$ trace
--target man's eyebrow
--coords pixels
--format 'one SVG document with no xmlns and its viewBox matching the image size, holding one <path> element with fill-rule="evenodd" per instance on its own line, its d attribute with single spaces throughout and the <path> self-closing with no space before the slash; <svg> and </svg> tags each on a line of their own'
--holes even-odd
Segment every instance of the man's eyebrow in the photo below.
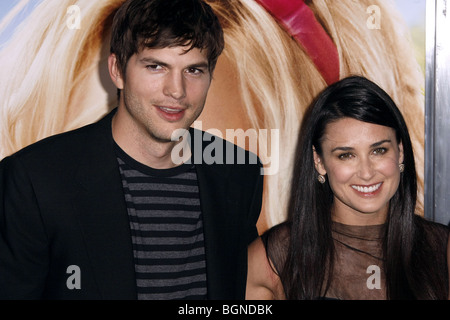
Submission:
<svg viewBox="0 0 450 320">
<path fill-rule="evenodd" d="M 205 62 L 198 62 L 200 63 L 196 63 L 189 66 L 189 67 L 197 68 L 201 69 L 200 68 L 208 69 L 209 65 L 209 63 Z"/>
<path fill-rule="evenodd" d="M 168 66 L 168 64 L 164 62 L 154 58 L 148 57 L 144 57 L 138 60 L 144 64 L 155 64 L 163 66 Z"/>
<path fill-rule="evenodd" d="M 148 57 L 144 57 L 139 60 L 139 61 L 144 64 L 153 64 L 162 66 L 166 67 L 170 67 L 170 64 L 167 63 L 159 60 L 155 58 Z M 208 62 L 202 61 L 199 62 L 190 64 L 185 67 L 188 68 L 203 68 L 207 69 L 209 65 Z"/>
<path fill-rule="evenodd" d="M 393 142 L 389 139 L 385 139 L 374 143 L 369 146 L 372 148 L 374 148 L 379 146 L 385 143 L 389 143 Z M 351 151 L 355 149 L 352 147 L 336 147 L 331 150 L 331 152 L 340 151 Z"/>
</svg>

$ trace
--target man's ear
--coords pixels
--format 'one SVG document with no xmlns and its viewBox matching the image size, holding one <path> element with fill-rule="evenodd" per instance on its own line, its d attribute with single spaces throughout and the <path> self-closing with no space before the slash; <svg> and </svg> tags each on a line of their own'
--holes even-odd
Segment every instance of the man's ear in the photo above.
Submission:
<svg viewBox="0 0 450 320">
<path fill-rule="evenodd" d="M 120 67 L 119 69 L 117 58 L 116 55 L 112 53 L 112 54 L 109 55 L 108 60 L 108 67 L 110 76 L 113 82 L 118 89 L 123 89 L 124 85 L 123 77 L 121 71 Z"/>
<path fill-rule="evenodd" d="M 314 162 L 315 168 L 319 174 L 324 175 L 326 174 L 326 170 L 320 156 L 319 156 L 314 147 L 313 146 L 313 150 Z"/>
</svg>

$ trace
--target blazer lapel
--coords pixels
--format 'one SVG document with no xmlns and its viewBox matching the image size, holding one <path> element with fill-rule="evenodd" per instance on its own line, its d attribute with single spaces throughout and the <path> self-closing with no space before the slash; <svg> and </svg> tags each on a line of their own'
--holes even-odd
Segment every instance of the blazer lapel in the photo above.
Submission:
<svg viewBox="0 0 450 320">
<path fill-rule="evenodd" d="M 234 292 L 233 282 L 233 278 L 228 276 L 233 273 L 235 258 L 229 254 L 237 245 L 236 241 L 238 237 L 235 231 L 234 215 L 230 214 L 225 200 L 226 196 L 220 186 L 228 183 L 225 177 L 219 177 L 218 173 L 213 170 L 212 165 L 196 165 L 204 226 L 206 262 L 208 290 L 208 298 L 213 300 L 218 299 L 231 299 L 230 292 Z"/>
<path fill-rule="evenodd" d="M 112 113 L 98 123 L 92 126 L 92 131 L 86 142 L 86 152 L 79 167 L 77 178 L 81 186 L 75 206 L 79 214 L 79 218 L 94 274 L 103 299 L 136 299 L 136 284 L 135 280 L 133 254 L 129 224 L 118 164 L 115 156 L 111 128 Z"/>
<path fill-rule="evenodd" d="M 238 222 L 230 199 L 236 199 L 232 192 L 239 189 L 228 185 L 231 183 L 229 177 L 230 171 L 228 166 L 217 164 L 206 164 L 194 158 L 197 156 L 202 156 L 198 153 L 192 157 L 196 166 L 201 204 L 204 226 L 204 230 L 208 291 L 208 299 L 234 299 L 233 293 L 236 291 L 234 278 L 236 257 L 234 254 L 234 249 L 239 247 L 239 235 L 237 226 Z M 194 132 L 191 128 L 191 137 L 193 137 Z M 192 146 L 193 151 L 196 146 Z M 193 139 L 190 143 L 194 144 Z"/>
</svg>

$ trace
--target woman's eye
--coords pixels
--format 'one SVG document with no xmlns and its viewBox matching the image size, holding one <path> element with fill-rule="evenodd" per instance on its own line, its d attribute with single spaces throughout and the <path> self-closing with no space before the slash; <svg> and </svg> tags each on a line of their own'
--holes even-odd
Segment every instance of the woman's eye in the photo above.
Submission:
<svg viewBox="0 0 450 320">
<path fill-rule="evenodd" d="M 387 149 L 385 148 L 378 148 L 373 151 L 374 154 L 378 154 L 381 155 L 386 153 L 387 151 Z"/>
<path fill-rule="evenodd" d="M 354 156 L 350 153 L 343 153 L 345 154 L 341 154 L 337 157 L 341 160 L 345 160 L 350 159 Z"/>
</svg>

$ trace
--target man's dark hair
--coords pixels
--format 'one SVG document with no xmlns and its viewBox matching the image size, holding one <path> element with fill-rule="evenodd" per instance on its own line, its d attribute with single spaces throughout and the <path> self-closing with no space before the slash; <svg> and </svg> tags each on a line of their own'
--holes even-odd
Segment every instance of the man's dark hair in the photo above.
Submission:
<svg viewBox="0 0 450 320">
<path fill-rule="evenodd" d="M 119 9 L 115 15 L 112 27 L 111 46 L 110 51 L 116 55 L 118 65 L 124 78 L 128 60 L 132 55 L 145 48 L 162 48 L 180 46 L 186 46 L 187 51 L 196 48 L 207 51 L 210 73 L 214 70 L 217 60 L 223 49 L 224 45 L 223 31 L 217 17 L 210 6 L 201 0 L 127 0 Z"/>
</svg>

